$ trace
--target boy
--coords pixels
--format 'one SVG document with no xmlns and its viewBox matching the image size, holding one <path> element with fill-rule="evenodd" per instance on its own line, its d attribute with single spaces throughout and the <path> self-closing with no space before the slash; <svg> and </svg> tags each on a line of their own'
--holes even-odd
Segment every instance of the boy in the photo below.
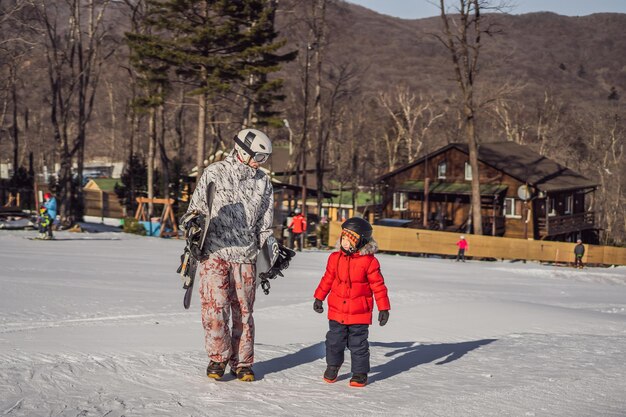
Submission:
<svg viewBox="0 0 626 417">
<path fill-rule="evenodd" d="M 354 387 L 364 387 L 367 383 L 367 374 L 370 369 L 370 356 L 368 340 L 368 328 L 372 322 L 373 298 L 375 298 L 379 313 L 378 320 L 381 327 L 386 324 L 389 317 L 390 303 L 378 260 L 373 255 L 378 247 L 372 236 L 372 226 L 362 218 L 353 217 L 343 222 L 340 240 L 340 250 L 332 253 L 328 260 L 326 271 L 314 294 L 315 299 L 313 309 L 318 313 L 324 312 L 323 301 L 329 293 L 328 304 L 329 331 L 326 336 L 326 354 L 327 368 L 324 374 L 324 380 L 329 383 L 335 382 L 344 359 L 344 352 L 346 347 L 350 348 L 352 375 L 350 385 Z"/>
<path fill-rule="evenodd" d="M 39 232 L 37 239 L 48 240 L 52 240 L 52 234 L 51 230 L 52 224 L 52 220 L 47 208 L 42 205 L 39 210 L 38 228 Z"/>
<path fill-rule="evenodd" d="M 583 244 L 581 239 L 578 239 L 574 248 L 575 261 L 574 266 L 576 268 L 582 269 L 583 268 L 583 264 L 582 260 L 585 252 L 585 248 Z"/>
</svg>

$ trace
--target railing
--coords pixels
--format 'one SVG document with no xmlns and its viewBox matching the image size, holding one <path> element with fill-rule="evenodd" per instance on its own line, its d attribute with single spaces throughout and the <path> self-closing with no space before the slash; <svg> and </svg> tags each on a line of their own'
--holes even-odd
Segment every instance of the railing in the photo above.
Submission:
<svg viewBox="0 0 626 417">
<path fill-rule="evenodd" d="M 400 214 L 400 218 L 404 220 L 412 220 L 417 222 L 421 222 L 422 220 L 422 213 L 423 212 L 419 211 L 404 210 L 399 212 Z"/>
<path fill-rule="evenodd" d="M 595 224 L 595 217 L 594 212 L 585 212 L 568 215 L 548 217 L 548 221 L 546 223 L 546 218 L 538 218 L 537 223 L 540 237 L 552 236 L 567 233 L 575 232 L 594 228 Z"/>
<path fill-rule="evenodd" d="M 505 216 L 495 216 L 495 218 L 492 216 L 483 216 L 483 235 L 503 236 L 505 232 Z M 495 232 L 494 229 L 494 222 L 495 224 Z"/>
<path fill-rule="evenodd" d="M 574 263 L 574 243 L 485 236 L 466 235 L 469 245 L 465 255 L 477 258 L 506 259 L 545 261 L 559 263 Z M 374 230 L 373 234 L 381 251 L 412 253 L 422 253 L 455 256 L 457 252 L 458 233 L 453 233 L 405 228 L 378 226 L 373 226 Z M 583 261 L 586 264 L 626 265 L 626 248 L 593 245 L 585 244 L 586 248 Z M 330 222 L 329 241 L 331 245 L 337 241 L 341 232 L 341 222 Z"/>
<path fill-rule="evenodd" d="M 413 222 L 411 227 L 415 228 L 433 230 L 441 230 L 453 232 L 459 232 L 464 231 L 467 227 L 468 218 L 462 224 L 454 224 L 451 219 L 445 218 L 440 220 L 432 213 L 426 225 L 423 224 L 423 213 L 420 211 L 414 211 L 406 210 L 400 212 L 400 218 L 404 220 L 412 220 Z M 483 216 L 483 235 L 490 235 L 494 234 L 493 225 L 495 219 L 495 236 L 503 236 L 506 228 L 506 220 L 504 216 L 491 216 Z"/>
</svg>

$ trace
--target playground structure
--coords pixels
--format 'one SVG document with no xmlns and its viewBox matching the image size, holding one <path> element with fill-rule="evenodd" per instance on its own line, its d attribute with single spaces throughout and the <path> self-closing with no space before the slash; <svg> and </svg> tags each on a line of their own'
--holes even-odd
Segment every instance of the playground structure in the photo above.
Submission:
<svg viewBox="0 0 626 417">
<path fill-rule="evenodd" d="M 160 198 L 137 197 L 138 206 L 135 215 L 135 219 L 148 223 L 150 235 L 155 235 L 161 237 L 174 237 L 178 238 L 178 229 L 173 210 L 174 200 L 170 198 L 166 199 Z M 155 205 L 159 206 L 162 205 L 163 207 L 160 217 L 154 217 L 150 218 L 150 207 L 152 204 L 153 209 Z M 158 219 L 158 224 L 154 226 L 154 218 Z M 158 226 L 158 231 L 155 230 Z"/>
</svg>

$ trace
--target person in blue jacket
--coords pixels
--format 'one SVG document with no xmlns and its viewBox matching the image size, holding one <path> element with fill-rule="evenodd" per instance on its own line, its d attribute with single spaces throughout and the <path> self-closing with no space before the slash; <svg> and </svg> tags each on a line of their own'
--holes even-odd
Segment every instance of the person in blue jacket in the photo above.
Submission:
<svg viewBox="0 0 626 417">
<path fill-rule="evenodd" d="M 56 218 L 57 212 L 57 202 L 55 197 L 50 193 L 44 193 L 44 202 L 42 206 L 43 210 L 41 210 L 40 221 L 40 225 L 39 229 L 40 235 L 39 237 L 43 239 L 53 239 L 52 226 Z"/>
</svg>

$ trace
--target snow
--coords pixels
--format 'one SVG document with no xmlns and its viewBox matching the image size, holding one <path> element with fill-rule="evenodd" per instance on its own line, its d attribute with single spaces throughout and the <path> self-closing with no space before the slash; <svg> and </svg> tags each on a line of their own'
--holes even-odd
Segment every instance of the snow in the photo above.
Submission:
<svg viewBox="0 0 626 417">
<path fill-rule="evenodd" d="M 243 383 L 228 377 L 222 382 L 205 377 L 206 359 L 197 293 L 189 311 L 183 310 L 181 281 L 175 272 L 183 241 L 140 237 L 113 232 L 89 233 L 56 232 L 57 241 L 36 241 L 25 239 L 36 231 L 0 231 L 0 416 L 174 416 L 239 415 L 285 416 L 302 415 L 474 416 L 626 416 L 626 267 L 583 270 L 527 263 L 469 261 L 465 264 L 442 259 L 378 255 L 389 290 L 392 309 L 388 325 L 370 327 L 371 363 L 370 384 L 363 389 L 349 387 L 349 352 L 336 384 L 323 383 L 326 317 L 312 312 L 312 295 L 323 271 L 328 252 L 306 251 L 298 254 L 285 277 L 274 280 L 268 297 L 259 290 L 255 309 L 257 382 Z"/>
</svg>

